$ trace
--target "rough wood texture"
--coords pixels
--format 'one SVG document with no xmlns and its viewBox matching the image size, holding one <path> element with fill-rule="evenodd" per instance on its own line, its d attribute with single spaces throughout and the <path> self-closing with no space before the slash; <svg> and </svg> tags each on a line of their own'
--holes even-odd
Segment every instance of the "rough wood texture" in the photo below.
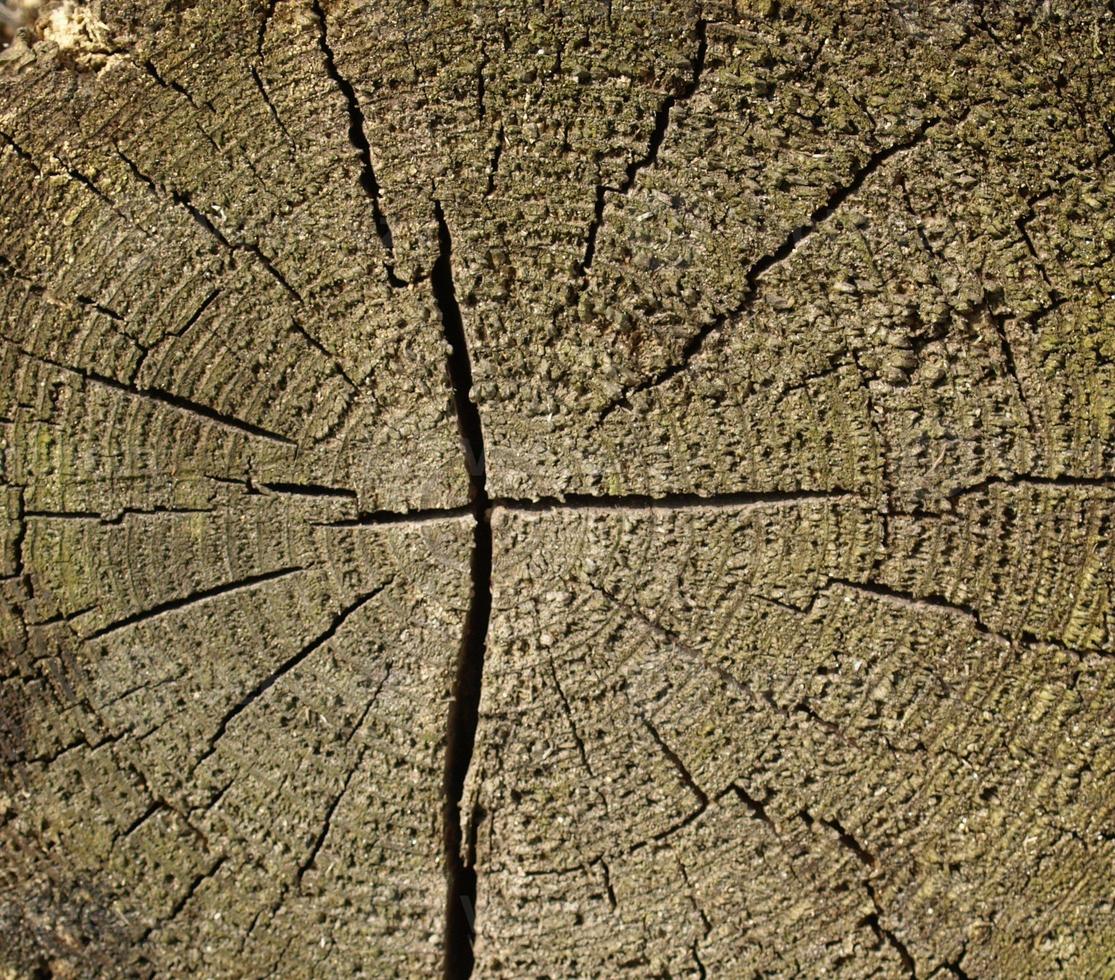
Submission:
<svg viewBox="0 0 1115 980">
<path fill-rule="evenodd" d="M 0 56 L 0 953 L 0 976 L 346 975 L 1115 977 L 1115 71 L 1112 3 L 821 2 L 456 4 L 337 0 L 64 0 L 36 11 Z"/>
</svg>

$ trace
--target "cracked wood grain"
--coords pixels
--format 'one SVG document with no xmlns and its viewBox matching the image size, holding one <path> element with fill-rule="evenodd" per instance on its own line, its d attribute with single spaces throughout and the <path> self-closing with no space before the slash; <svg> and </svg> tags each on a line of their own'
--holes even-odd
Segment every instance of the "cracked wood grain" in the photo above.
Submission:
<svg viewBox="0 0 1115 980">
<path fill-rule="evenodd" d="M 599 228 L 604 220 L 607 203 L 607 194 L 627 195 L 634 186 L 641 170 L 654 165 L 668 129 L 672 112 L 676 105 L 690 99 L 699 87 L 707 56 L 707 22 L 703 19 L 697 21 L 695 32 L 697 46 L 692 61 L 692 77 L 679 92 L 668 95 L 655 113 L 653 126 L 645 154 L 629 162 L 622 180 L 617 187 L 609 187 L 602 184 L 596 187 L 593 219 L 587 231 L 584 255 L 580 262 L 581 273 L 587 273 L 592 264 Z"/>
<path fill-rule="evenodd" d="M 205 749 L 197 758 L 193 768 L 198 769 L 214 754 L 220 741 L 240 715 L 249 709 L 275 685 L 324 645 L 332 640 L 348 619 L 387 588 L 390 583 L 386 583 L 368 592 L 358 596 L 350 603 L 335 614 L 324 631 L 315 636 L 311 641 L 285 660 L 273 671 L 261 679 L 221 717 Z"/>
<path fill-rule="evenodd" d="M 319 975 L 569 976 L 1105 976 L 1110 964 L 1111 765 L 1115 449 L 1110 408 L 1111 124 L 1113 20 L 1102 11 L 978 4 L 686 6 L 469 9 L 203 0 L 168 13 L 140 0 L 127 7 L 66 3 L 6 34 L 0 69 L 0 743 L 0 969 L 16 976 Z"/>
<path fill-rule="evenodd" d="M 329 41 L 326 14 L 319 0 L 313 0 L 312 11 L 319 24 L 319 45 L 325 60 L 325 70 L 344 98 L 350 122 L 349 129 L 349 140 L 358 152 L 361 164 L 360 184 L 370 201 L 376 232 L 387 255 L 384 268 L 388 281 L 392 287 L 398 288 L 407 285 L 395 275 L 392 259 L 393 251 L 393 239 L 390 226 L 382 209 L 380 188 L 372 162 L 370 146 L 365 131 L 365 117 L 353 86 L 338 70 L 334 53 Z"/>
<path fill-rule="evenodd" d="M 163 603 L 121 619 L 113 621 L 89 634 L 88 639 L 97 640 L 115 632 L 182 609 L 195 603 L 202 602 L 245 589 L 252 589 L 276 579 L 306 571 L 304 567 L 289 567 L 275 570 L 224 584 Z"/>
<path fill-rule="evenodd" d="M 477 882 L 469 847 L 463 830 L 462 797 L 474 749 L 491 604 L 491 569 L 493 544 L 489 515 L 483 430 L 479 411 L 472 397 L 472 367 L 453 275 L 453 242 L 440 201 L 434 203 L 438 229 L 439 253 L 431 273 L 431 283 L 444 328 L 448 354 L 447 365 L 469 491 L 470 511 L 475 526 L 470 564 L 471 597 L 464 623 L 447 723 L 444 822 L 447 875 L 444 975 L 448 978 L 468 977 L 472 970 L 472 937 L 475 927 Z"/>
<path fill-rule="evenodd" d="M 20 354 L 32 358 L 60 371 L 79 377 L 84 380 L 124 394 L 131 398 L 154 402 L 260 439 L 292 447 L 298 445 L 295 441 L 285 436 L 249 422 L 221 412 L 211 407 L 162 389 L 131 384 L 81 369 L 68 366 L 23 350 L 6 337 L 0 336 L 0 343 L 18 349 Z"/>
<path fill-rule="evenodd" d="M 863 164 L 855 169 L 848 180 L 832 190 L 825 201 L 810 214 L 807 220 L 793 229 L 777 248 L 759 257 L 744 271 L 743 278 L 745 295 L 740 304 L 718 315 L 704 325 L 686 341 L 679 361 L 664 368 L 652 377 L 644 380 L 604 407 L 599 414 L 598 423 L 603 423 L 617 409 L 629 406 L 630 395 L 660 387 L 685 370 L 691 361 L 698 356 L 709 338 L 727 323 L 743 315 L 755 302 L 761 278 L 772 269 L 785 262 L 819 229 L 835 217 L 842 206 L 877 172 L 894 156 L 912 149 L 924 140 L 932 127 L 941 120 L 933 116 L 921 124 L 912 136 L 872 153 Z"/>
<path fill-rule="evenodd" d="M 321 827 L 307 855 L 299 865 L 296 876 L 295 885 L 300 888 L 307 871 L 313 867 L 331 831 L 333 818 L 341 802 L 345 797 L 356 773 L 363 765 L 369 747 L 366 743 L 360 750 L 353 765 L 348 771 L 340 788 L 329 803 L 321 820 Z M 384 671 L 383 678 L 346 741 L 346 746 L 361 731 L 368 716 L 390 674 L 389 668 Z"/>
</svg>

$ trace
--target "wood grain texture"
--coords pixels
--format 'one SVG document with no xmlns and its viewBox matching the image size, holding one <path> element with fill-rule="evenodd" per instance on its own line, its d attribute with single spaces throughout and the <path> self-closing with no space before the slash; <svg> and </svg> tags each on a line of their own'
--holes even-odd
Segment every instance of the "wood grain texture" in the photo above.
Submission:
<svg viewBox="0 0 1115 980">
<path fill-rule="evenodd" d="M 885 2 L 450 3 L 391 0 L 68 0 L 7 8 L 0 63 L 0 976 L 714 976 L 1115 977 L 1115 534 L 1115 11 L 1109 3 Z"/>
</svg>

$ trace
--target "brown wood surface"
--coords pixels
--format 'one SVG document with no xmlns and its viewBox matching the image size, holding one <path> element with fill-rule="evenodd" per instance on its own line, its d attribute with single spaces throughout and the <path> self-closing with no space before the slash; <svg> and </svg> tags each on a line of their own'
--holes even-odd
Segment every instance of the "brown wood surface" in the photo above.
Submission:
<svg viewBox="0 0 1115 980">
<path fill-rule="evenodd" d="M 413 3 L 408 0 L 69 0 L 8 10 L 0 81 L 0 977 L 656 976 L 1115 977 L 1115 6 L 1100 2 L 675 2 Z"/>
</svg>

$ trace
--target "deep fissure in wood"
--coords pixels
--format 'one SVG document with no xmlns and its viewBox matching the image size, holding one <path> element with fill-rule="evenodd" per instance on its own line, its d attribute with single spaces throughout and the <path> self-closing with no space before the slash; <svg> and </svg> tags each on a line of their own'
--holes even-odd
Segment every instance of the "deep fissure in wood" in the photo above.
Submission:
<svg viewBox="0 0 1115 980">
<path fill-rule="evenodd" d="M 471 397 L 472 379 L 471 364 L 452 272 L 452 237 L 440 202 L 434 202 L 438 229 L 439 253 L 431 272 L 431 283 L 450 351 L 447 366 L 469 485 L 469 508 L 474 520 L 474 537 L 471 558 L 471 599 L 465 619 L 447 725 L 445 779 L 444 845 L 448 884 L 446 906 L 444 974 L 448 978 L 468 978 L 474 963 L 472 945 L 477 880 L 474 865 L 474 842 L 464 840 L 461 804 L 476 737 L 486 644 L 491 607 L 492 541 L 482 427 L 478 407 Z"/>
</svg>

